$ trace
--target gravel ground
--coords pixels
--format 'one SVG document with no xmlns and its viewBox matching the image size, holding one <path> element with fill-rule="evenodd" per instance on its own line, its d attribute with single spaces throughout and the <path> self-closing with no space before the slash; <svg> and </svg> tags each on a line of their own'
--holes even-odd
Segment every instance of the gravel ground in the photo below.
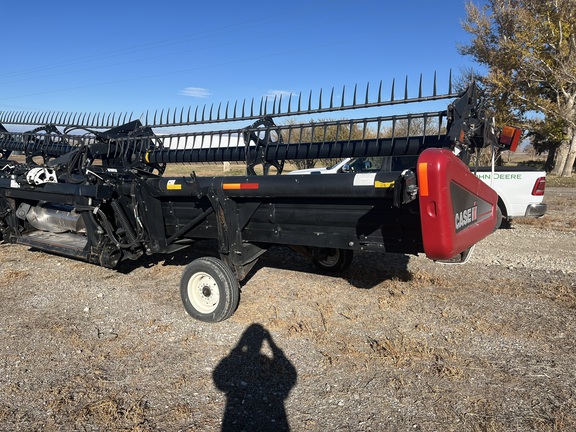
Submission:
<svg viewBox="0 0 576 432">
<path fill-rule="evenodd" d="M 0 244 L 0 430 L 145 430 L 188 431 L 238 430 L 351 431 L 408 430 L 439 431 L 576 430 L 575 314 L 576 310 L 576 195 L 573 189 L 548 189 L 549 214 L 540 220 L 521 219 L 478 244 L 470 261 L 464 265 L 441 265 L 418 255 L 356 254 L 352 267 L 341 277 L 316 274 L 307 261 L 284 248 L 274 248 L 264 255 L 243 286 L 240 307 L 230 320 L 217 324 L 199 323 L 186 315 L 179 299 L 178 286 L 182 267 L 193 258 L 214 253 L 213 245 L 205 242 L 186 254 L 124 264 L 116 271 L 8 244 Z"/>
</svg>

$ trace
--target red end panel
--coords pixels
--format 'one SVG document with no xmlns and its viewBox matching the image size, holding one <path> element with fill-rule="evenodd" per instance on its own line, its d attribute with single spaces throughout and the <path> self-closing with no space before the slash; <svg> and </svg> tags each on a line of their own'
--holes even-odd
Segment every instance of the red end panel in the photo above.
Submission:
<svg viewBox="0 0 576 432">
<path fill-rule="evenodd" d="M 493 232 L 496 224 L 497 204 L 497 193 L 471 173 L 468 167 L 451 152 L 444 149 L 428 149 L 422 152 L 418 160 L 418 178 L 422 233 L 424 250 L 428 258 L 436 260 L 453 258 Z"/>
</svg>

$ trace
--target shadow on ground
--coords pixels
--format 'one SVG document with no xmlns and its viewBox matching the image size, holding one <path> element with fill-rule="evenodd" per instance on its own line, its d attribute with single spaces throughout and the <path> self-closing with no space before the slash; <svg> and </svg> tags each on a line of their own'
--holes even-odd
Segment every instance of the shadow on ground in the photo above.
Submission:
<svg viewBox="0 0 576 432">
<path fill-rule="evenodd" d="M 252 324 L 243 334 L 238 343 L 226 357 L 218 364 L 213 373 L 213 379 L 217 388 L 226 394 L 227 400 L 222 425 L 222 431 L 228 432 L 237 431 L 286 431 L 290 430 L 284 402 L 297 381 L 297 374 L 296 369 L 273 340 L 269 332 L 261 324 Z M 271 357 L 262 351 L 266 343 L 271 355 Z"/>
</svg>

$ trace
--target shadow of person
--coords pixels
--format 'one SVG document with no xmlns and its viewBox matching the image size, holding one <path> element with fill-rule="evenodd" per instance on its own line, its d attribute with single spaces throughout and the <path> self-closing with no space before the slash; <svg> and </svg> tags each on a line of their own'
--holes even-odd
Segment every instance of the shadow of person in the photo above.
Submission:
<svg viewBox="0 0 576 432">
<path fill-rule="evenodd" d="M 289 424 L 284 405 L 284 401 L 297 380 L 297 371 L 281 350 L 274 342 L 269 332 L 261 324 L 252 324 L 243 334 L 238 343 L 226 357 L 218 364 L 213 373 L 213 380 L 218 389 L 226 393 L 227 399 L 222 425 L 222 432 L 237 431 L 290 431 Z M 263 352 L 264 342 L 266 342 L 272 357 Z"/>
</svg>

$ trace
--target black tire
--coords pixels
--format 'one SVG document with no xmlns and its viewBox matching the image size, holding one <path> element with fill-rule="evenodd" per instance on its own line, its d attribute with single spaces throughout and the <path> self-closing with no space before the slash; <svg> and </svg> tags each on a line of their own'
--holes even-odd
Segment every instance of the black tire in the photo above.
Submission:
<svg viewBox="0 0 576 432">
<path fill-rule="evenodd" d="M 205 322 L 220 322 L 230 317 L 237 308 L 240 294 L 239 283 L 231 269 L 221 260 L 211 257 L 203 257 L 195 260 L 186 266 L 181 279 L 180 290 L 181 298 L 186 312 L 195 319 Z"/>
<path fill-rule="evenodd" d="M 346 249 L 322 248 L 315 253 L 315 256 L 311 259 L 315 267 L 324 272 L 337 273 L 344 271 L 351 265 L 353 257 L 353 251 Z"/>
<path fill-rule="evenodd" d="M 496 219 L 497 219 L 494 231 L 496 231 L 501 227 L 503 220 L 503 214 L 501 209 L 500 206 L 497 206 L 497 214 Z"/>
</svg>

